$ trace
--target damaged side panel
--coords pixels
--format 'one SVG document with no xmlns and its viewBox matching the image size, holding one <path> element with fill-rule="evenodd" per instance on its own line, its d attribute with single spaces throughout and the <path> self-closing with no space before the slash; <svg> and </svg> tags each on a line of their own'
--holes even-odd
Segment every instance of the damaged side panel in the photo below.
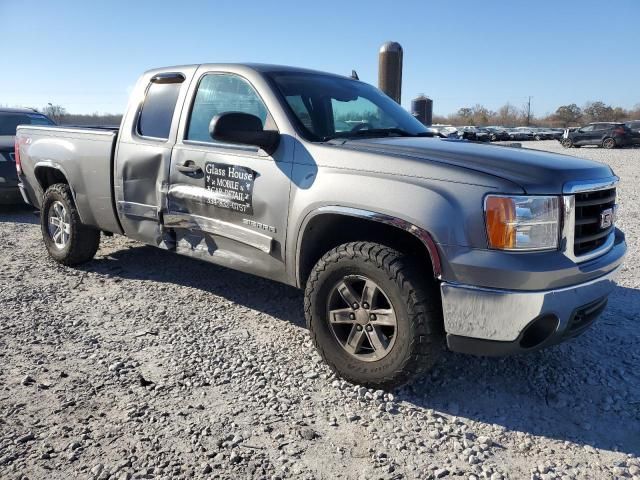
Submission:
<svg viewBox="0 0 640 480">
<path fill-rule="evenodd" d="M 162 229 L 160 214 L 162 206 L 166 204 L 166 189 L 168 173 L 171 157 L 171 148 L 166 146 L 121 143 L 118 152 L 118 170 L 116 190 L 117 206 L 122 226 L 127 236 L 146 243 L 169 249 L 173 249 L 173 238 Z"/>
</svg>

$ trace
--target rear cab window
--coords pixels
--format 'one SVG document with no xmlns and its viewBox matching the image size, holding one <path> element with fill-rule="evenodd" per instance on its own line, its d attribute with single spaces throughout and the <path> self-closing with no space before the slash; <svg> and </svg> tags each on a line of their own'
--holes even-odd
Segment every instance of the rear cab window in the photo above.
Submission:
<svg viewBox="0 0 640 480">
<path fill-rule="evenodd" d="M 137 133 L 142 137 L 154 139 L 164 140 L 168 139 L 181 86 L 185 76 L 178 74 L 167 74 L 167 77 L 154 77 L 149 85 L 138 119 L 137 126 Z"/>
</svg>

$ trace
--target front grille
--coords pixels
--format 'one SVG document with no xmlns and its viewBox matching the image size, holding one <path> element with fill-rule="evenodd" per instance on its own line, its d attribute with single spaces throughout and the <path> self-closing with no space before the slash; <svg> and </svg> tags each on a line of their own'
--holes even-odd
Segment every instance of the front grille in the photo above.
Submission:
<svg viewBox="0 0 640 480">
<path fill-rule="evenodd" d="M 610 188 L 610 189 L 579 193 L 575 197 L 575 223 L 574 246 L 574 255 L 579 256 L 584 255 L 598 248 L 603 245 L 614 228 L 613 224 L 606 228 L 601 228 L 601 216 L 602 212 L 609 208 L 614 208 L 616 196 L 616 188 Z"/>
</svg>

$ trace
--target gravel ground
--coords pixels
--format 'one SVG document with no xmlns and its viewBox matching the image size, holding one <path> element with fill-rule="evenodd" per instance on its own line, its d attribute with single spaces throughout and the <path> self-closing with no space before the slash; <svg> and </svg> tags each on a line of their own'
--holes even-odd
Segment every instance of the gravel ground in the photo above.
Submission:
<svg viewBox="0 0 640 480">
<path fill-rule="evenodd" d="M 638 241 L 640 224 L 635 208 L 640 204 L 640 150 L 561 149 L 557 142 L 530 142 L 527 147 L 556 150 L 609 163 L 622 178 L 619 194 L 621 206 L 619 224 L 626 232 L 631 249 L 607 311 L 586 334 L 570 342 L 542 352 L 501 359 L 486 359 L 448 353 L 431 373 L 410 386 L 393 392 L 374 391 L 335 379 L 316 354 L 303 325 L 302 293 L 288 287 L 178 256 L 119 237 L 105 238 L 95 260 L 79 269 L 61 267 L 46 257 L 35 215 L 27 209 L 2 209 L 0 222 L 0 479 L 134 478 L 287 478 L 318 479 L 353 478 L 578 479 L 640 478 L 640 282 Z"/>
</svg>

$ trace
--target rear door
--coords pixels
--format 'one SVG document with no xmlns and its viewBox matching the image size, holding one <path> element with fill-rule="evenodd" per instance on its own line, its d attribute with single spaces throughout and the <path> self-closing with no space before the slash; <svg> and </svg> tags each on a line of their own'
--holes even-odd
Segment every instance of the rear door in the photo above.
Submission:
<svg viewBox="0 0 640 480">
<path fill-rule="evenodd" d="M 278 129 L 264 101 L 247 78 L 235 73 L 207 70 L 203 67 L 198 72 L 189 96 L 193 101 L 185 110 L 181 133 L 174 148 L 170 171 L 167 208 L 163 224 L 176 232 L 176 248 L 178 252 L 270 278 L 280 279 L 284 273 L 284 250 L 288 213 L 293 147 L 289 136 L 283 136 L 277 151 L 272 156 L 257 147 L 225 144 L 213 140 L 209 134 L 209 124 L 214 116 L 227 112 L 244 112 L 260 117 L 265 129 Z"/>
<path fill-rule="evenodd" d="M 123 229 L 127 236 L 149 244 L 171 248 L 173 241 L 161 227 L 160 221 L 162 208 L 166 202 L 166 194 L 172 150 L 175 140 L 182 106 L 184 102 L 189 82 L 195 72 L 196 66 L 188 66 L 169 71 L 148 72 L 141 78 L 131 95 L 131 99 L 119 135 L 115 158 L 114 185 L 116 204 Z"/>
</svg>

